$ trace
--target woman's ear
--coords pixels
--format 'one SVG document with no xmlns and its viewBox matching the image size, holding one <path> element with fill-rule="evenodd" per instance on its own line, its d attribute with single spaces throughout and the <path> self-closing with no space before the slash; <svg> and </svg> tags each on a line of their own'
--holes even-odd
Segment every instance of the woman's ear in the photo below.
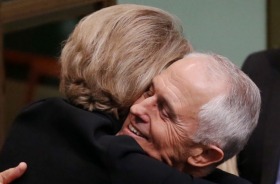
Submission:
<svg viewBox="0 0 280 184">
<path fill-rule="evenodd" d="M 211 146 L 207 146 L 196 148 L 192 151 L 192 156 L 191 156 L 187 158 L 187 162 L 191 165 L 197 167 L 203 167 L 208 166 L 214 163 L 216 163 L 222 160 L 224 156 L 224 152 L 218 147 L 214 145 L 209 145 Z"/>
</svg>

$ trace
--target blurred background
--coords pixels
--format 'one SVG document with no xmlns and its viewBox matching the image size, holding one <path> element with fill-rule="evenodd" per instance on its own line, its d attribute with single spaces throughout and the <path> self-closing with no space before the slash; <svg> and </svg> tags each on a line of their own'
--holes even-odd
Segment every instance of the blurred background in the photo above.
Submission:
<svg viewBox="0 0 280 184">
<path fill-rule="evenodd" d="M 0 40 L 1 45 L 0 76 L 0 83 L 1 87 L 0 96 L 0 140 L 4 138 L 5 133 L 13 119 L 20 109 L 25 105 L 35 100 L 52 96 L 60 96 L 58 89 L 59 79 L 59 67 L 57 64 L 58 59 L 63 42 L 69 35 L 78 21 L 84 16 L 92 12 L 107 6 L 117 4 L 130 3 L 148 5 L 163 9 L 177 16 L 182 22 L 185 36 L 188 38 L 196 50 L 201 51 L 212 51 L 226 56 L 240 67 L 248 55 L 254 52 L 270 48 L 279 48 L 280 46 L 280 24 L 278 24 L 280 17 L 280 1 L 276 0 L 179 0 L 103 0 L 66 0 L 62 1 L 52 0 L 5 0 L 0 2 L 0 31 L 1 35 Z"/>
</svg>

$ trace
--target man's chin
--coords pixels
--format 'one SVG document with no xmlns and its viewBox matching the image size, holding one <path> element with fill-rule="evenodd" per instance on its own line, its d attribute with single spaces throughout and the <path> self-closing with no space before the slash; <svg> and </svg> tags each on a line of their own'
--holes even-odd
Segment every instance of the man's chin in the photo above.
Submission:
<svg viewBox="0 0 280 184">
<path fill-rule="evenodd" d="M 151 157 L 152 157 L 158 160 L 161 160 L 159 156 L 155 151 L 150 151 L 152 150 L 148 148 L 150 148 L 150 144 L 147 139 L 141 136 L 139 136 L 130 131 L 129 128 L 125 127 L 124 127 L 115 135 L 119 136 L 124 135 L 132 137 L 146 153 L 148 155 Z"/>
</svg>

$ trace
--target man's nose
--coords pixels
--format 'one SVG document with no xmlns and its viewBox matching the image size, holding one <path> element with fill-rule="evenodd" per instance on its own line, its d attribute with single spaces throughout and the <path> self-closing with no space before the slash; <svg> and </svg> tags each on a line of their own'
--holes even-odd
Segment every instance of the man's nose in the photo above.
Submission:
<svg viewBox="0 0 280 184">
<path fill-rule="evenodd" d="M 156 109 L 157 109 L 156 97 L 154 96 L 150 97 L 149 97 L 142 100 L 142 101 L 135 104 L 131 106 L 131 111 L 132 113 L 140 115 L 141 114 L 146 114 L 146 113 L 154 111 Z"/>
</svg>

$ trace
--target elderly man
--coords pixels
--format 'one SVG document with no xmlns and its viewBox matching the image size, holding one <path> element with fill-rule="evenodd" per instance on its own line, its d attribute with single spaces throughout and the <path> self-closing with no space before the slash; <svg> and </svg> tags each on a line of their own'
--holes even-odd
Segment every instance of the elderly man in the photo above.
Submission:
<svg viewBox="0 0 280 184">
<path fill-rule="evenodd" d="M 125 122 L 117 137 L 111 136 L 99 137 L 99 142 L 107 142 L 103 145 L 108 147 L 106 157 L 112 166 L 109 171 L 113 173 L 111 177 L 116 183 L 129 183 L 133 182 L 140 183 L 190 183 L 191 179 L 184 173 L 188 173 L 195 177 L 207 176 L 203 178 L 218 183 L 248 183 L 242 179 L 235 177 L 230 178 L 224 181 L 222 175 L 210 173 L 216 166 L 236 154 L 243 148 L 256 124 L 260 108 L 260 97 L 259 90 L 249 78 L 229 61 L 225 58 L 214 54 L 208 54 L 192 53 L 173 64 L 160 74 L 154 78 L 151 86 L 133 105 Z M 143 150 L 150 156 L 175 168 L 181 172 L 176 173 L 168 167 L 164 166 L 159 162 L 149 158 L 144 154 Z M 194 180 L 193 183 L 205 183 L 205 180 Z M 134 140 L 142 147 L 140 148 Z"/>
<path fill-rule="evenodd" d="M 131 108 L 130 113 L 118 135 L 127 135 L 133 137 L 144 150 L 151 156 L 166 163 L 171 166 L 197 177 L 205 176 L 219 164 L 237 154 L 244 146 L 257 123 L 260 107 L 260 94 L 258 89 L 254 83 L 241 71 L 227 59 L 221 56 L 213 54 L 206 54 L 192 53 L 173 64 L 158 76 L 154 78 L 150 88 Z"/>
</svg>

